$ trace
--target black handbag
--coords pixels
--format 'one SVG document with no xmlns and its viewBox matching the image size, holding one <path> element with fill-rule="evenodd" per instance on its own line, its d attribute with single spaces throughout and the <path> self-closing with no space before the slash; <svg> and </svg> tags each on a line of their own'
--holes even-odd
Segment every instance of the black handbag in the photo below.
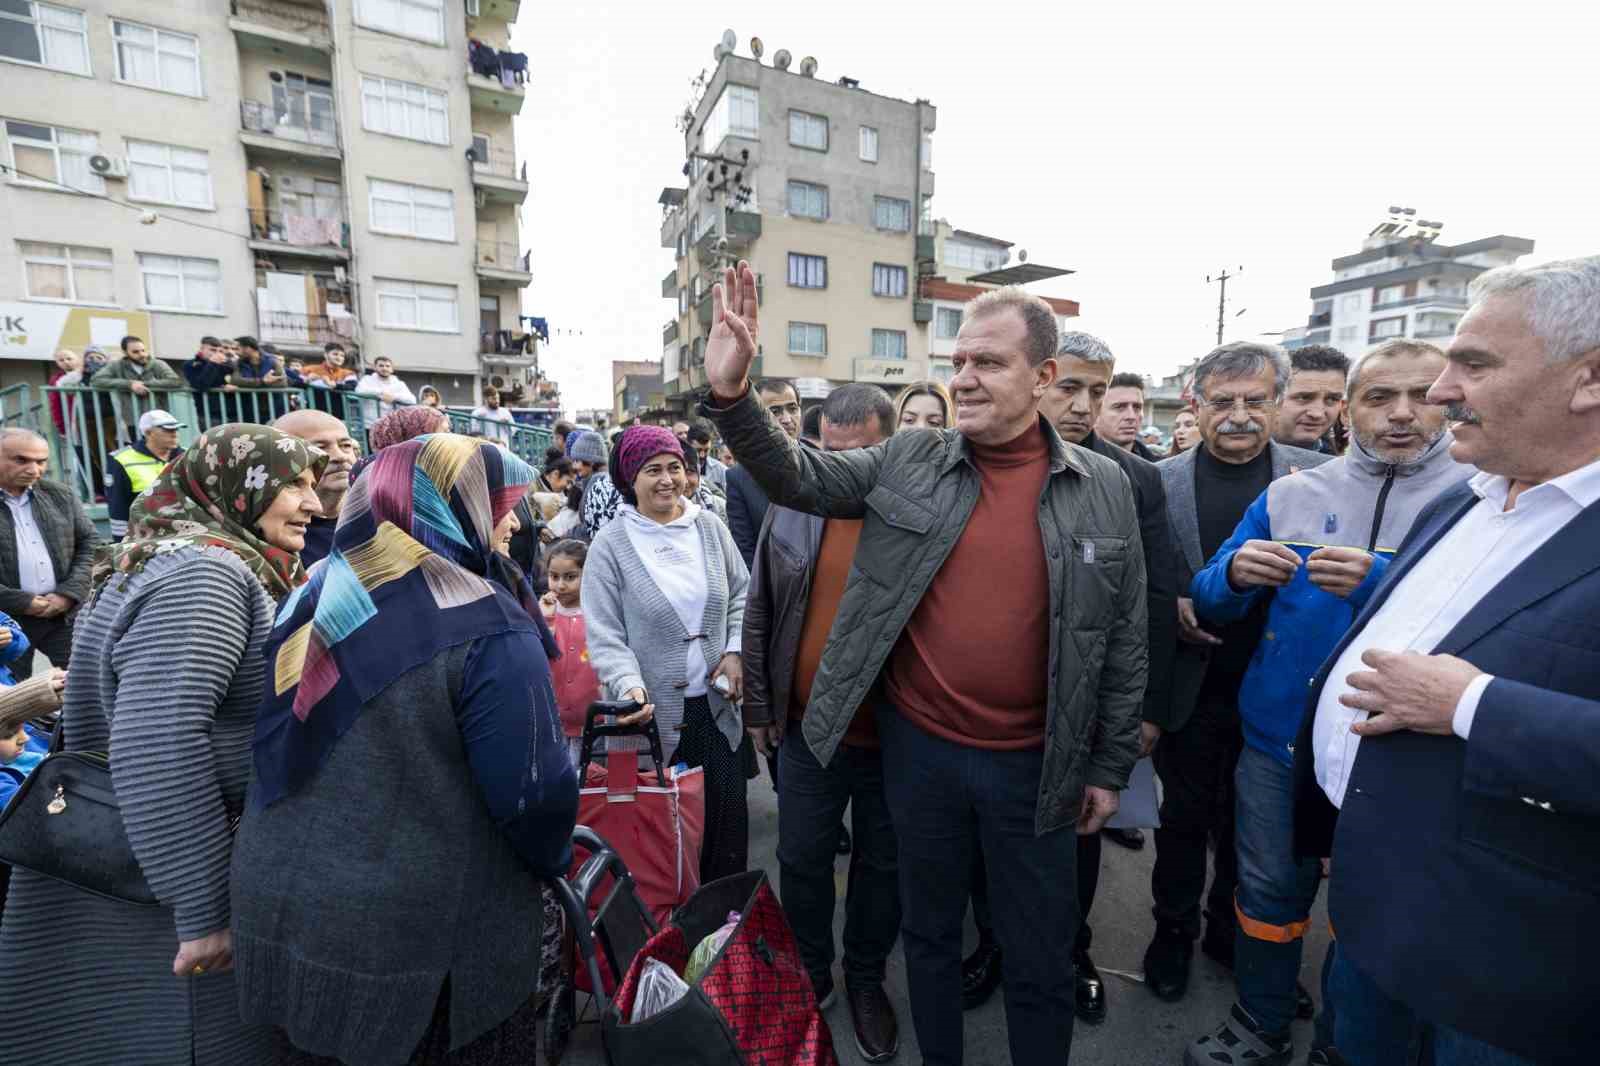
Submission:
<svg viewBox="0 0 1600 1066">
<path fill-rule="evenodd" d="M 32 771 L 0 814 L 0 861 L 65 883 L 109 900 L 140 906 L 159 906 L 133 853 L 121 815 L 107 756 L 98 752 L 53 751 Z"/>
</svg>

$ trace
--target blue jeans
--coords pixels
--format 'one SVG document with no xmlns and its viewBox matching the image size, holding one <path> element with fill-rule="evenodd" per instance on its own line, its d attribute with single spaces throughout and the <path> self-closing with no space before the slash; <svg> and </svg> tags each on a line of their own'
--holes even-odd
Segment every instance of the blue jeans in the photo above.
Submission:
<svg viewBox="0 0 1600 1066">
<path fill-rule="evenodd" d="M 884 983 L 886 963 L 899 932 L 901 918 L 895 833 L 884 796 L 883 765 L 880 751 L 841 744 L 829 766 L 821 766 L 805 742 L 799 721 L 791 720 L 779 752 L 779 837 L 780 895 L 803 961 L 815 984 L 829 973 L 834 956 L 835 864 L 839 839 L 838 828 L 847 804 L 853 812 L 853 841 L 846 898 L 843 969 L 848 988 Z"/>
<path fill-rule="evenodd" d="M 1469 1036 L 1449 1026 L 1422 1022 L 1404 1003 L 1392 999 L 1358 969 L 1341 950 L 1335 955 L 1329 984 L 1336 1008 L 1334 1030 L 1336 1048 L 1349 1066 L 1537 1066 L 1532 1061 Z"/>
<path fill-rule="evenodd" d="M 885 705 L 877 715 L 883 755 L 885 789 L 899 844 L 902 932 L 912 1016 L 925 1066 L 960 1066 L 964 1058 L 961 977 L 963 926 L 975 850 L 982 845 L 997 942 L 1004 953 L 1004 993 L 1011 1060 L 1016 1066 L 1063 1066 L 1069 1058 L 1075 1013 L 1071 950 L 1077 919 L 1075 883 L 1076 833 L 1071 825 L 1039 836 L 1034 833 L 1043 751 L 993 751 L 960 746 L 928 734 Z"/>
<path fill-rule="evenodd" d="M 1248 744 L 1240 755 L 1235 773 L 1235 843 L 1237 855 L 1236 907 L 1240 922 L 1235 937 L 1235 975 L 1241 1005 L 1266 1032 L 1287 1032 L 1296 1013 L 1296 986 L 1303 955 L 1303 936 L 1318 889 L 1321 873 L 1318 861 L 1295 859 L 1293 841 L 1293 769 Z"/>
</svg>

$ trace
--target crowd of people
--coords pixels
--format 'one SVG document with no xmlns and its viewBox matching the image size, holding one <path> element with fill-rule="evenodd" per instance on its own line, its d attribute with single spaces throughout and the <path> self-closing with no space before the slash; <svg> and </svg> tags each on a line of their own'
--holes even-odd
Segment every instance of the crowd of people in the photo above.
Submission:
<svg viewBox="0 0 1600 1066">
<path fill-rule="evenodd" d="M 332 345 L 319 366 L 298 367 L 251 339 L 206 340 L 180 377 L 131 336 L 110 363 L 63 352 L 52 380 L 140 398 L 193 388 L 211 423 L 183 450 L 178 418 L 149 402 L 115 411 L 128 443 L 107 456 L 108 545 L 72 490 L 48 476 L 49 442 L 23 427 L 0 434 L 0 807 L 53 751 L 108 753 L 120 823 L 158 906 L 121 903 L 18 865 L 0 887 L 0 1001 L 30 1006 L 0 1047 L 27 1063 L 504 1063 L 532 1061 L 539 1009 L 559 969 L 561 917 L 545 884 L 571 864 L 583 721 L 596 700 L 623 701 L 622 725 L 655 724 L 668 763 L 704 773 L 703 883 L 750 866 L 749 788 L 764 758 L 778 802 L 778 889 L 818 1006 L 847 1003 L 847 1038 L 869 1063 L 899 1055 L 902 1023 L 884 983 L 898 941 L 923 1062 L 963 1062 L 963 1012 L 1003 992 L 1011 1062 L 1068 1062 L 1076 1022 L 1101 1023 L 1114 1006 L 1091 954 L 1102 840 L 1155 851 L 1143 985 L 1168 1003 L 1187 995 L 1196 948 L 1233 973 L 1237 1002 L 1185 1051 L 1185 1066 L 1286 1066 L 1297 1059 L 1293 1023 L 1314 1018 L 1311 1066 L 1514 1066 L 1588 1063 L 1600 1033 L 1585 988 L 1599 920 L 1600 694 L 1588 663 L 1600 645 L 1594 541 L 1600 534 L 1600 257 L 1483 274 L 1449 349 L 1396 338 L 1353 358 L 1331 347 L 1222 344 L 1198 361 L 1168 444 L 1148 441 L 1144 386 L 1097 336 L 1060 331 L 1049 305 L 1013 287 L 985 292 L 965 309 L 949 384 L 841 385 L 808 410 L 789 381 L 748 379 L 759 336 L 755 277 L 743 263 L 714 288 L 705 397 L 689 419 L 611 433 L 563 423 L 538 470 L 508 450 L 510 415 L 486 389 L 475 440 L 408 388 L 385 358 L 359 376 Z M 354 392 L 372 413 L 354 433 L 332 407 L 239 409 L 236 392 L 284 383 Z M 1304 940 L 1324 881 L 1334 938 L 1323 959 L 1305 959 Z M 847 855 L 842 942 L 835 946 L 836 861 Z M 978 945 L 962 950 L 969 907 Z"/>
</svg>

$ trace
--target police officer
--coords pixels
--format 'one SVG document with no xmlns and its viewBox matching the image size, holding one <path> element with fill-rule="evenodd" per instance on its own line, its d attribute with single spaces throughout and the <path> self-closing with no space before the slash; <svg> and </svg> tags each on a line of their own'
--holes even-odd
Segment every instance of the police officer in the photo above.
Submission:
<svg viewBox="0 0 1600 1066">
<path fill-rule="evenodd" d="M 107 490 L 107 508 L 112 540 L 120 540 L 126 535 L 131 504 L 156 478 L 168 462 L 180 454 L 177 431 L 185 427 L 171 413 L 160 409 L 153 409 L 140 416 L 137 426 L 141 441 L 117 450 L 110 457 L 105 478 Z"/>
</svg>

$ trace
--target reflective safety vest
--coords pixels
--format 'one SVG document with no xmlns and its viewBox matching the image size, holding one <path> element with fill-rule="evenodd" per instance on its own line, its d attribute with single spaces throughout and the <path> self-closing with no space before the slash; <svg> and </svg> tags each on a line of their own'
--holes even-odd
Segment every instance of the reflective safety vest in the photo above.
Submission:
<svg viewBox="0 0 1600 1066">
<path fill-rule="evenodd" d="M 124 470 L 128 477 L 135 497 L 143 493 L 156 479 L 167 462 L 131 446 L 119 450 L 111 456 Z"/>
</svg>

